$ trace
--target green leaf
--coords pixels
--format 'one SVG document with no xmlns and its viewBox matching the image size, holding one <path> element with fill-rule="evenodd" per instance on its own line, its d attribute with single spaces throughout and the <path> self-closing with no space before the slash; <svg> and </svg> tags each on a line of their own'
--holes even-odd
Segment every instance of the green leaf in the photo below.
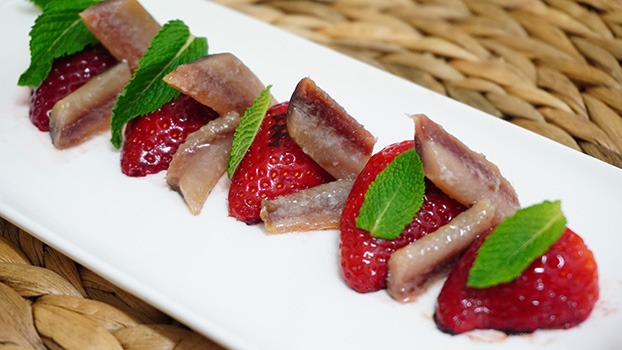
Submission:
<svg viewBox="0 0 622 350">
<path fill-rule="evenodd" d="M 31 2 L 37 6 L 42 9 L 50 3 L 50 2 L 54 2 L 54 0 L 30 0 Z"/>
<path fill-rule="evenodd" d="M 467 286 L 475 288 L 485 288 L 512 281 L 517 277 L 537 258 L 543 255 L 559 238 L 564 232 L 566 225 L 566 220 L 561 210 L 561 201 L 545 201 L 541 203 L 518 210 L 515 214 L 507 218 L 495 228 L 480 248 L 468 277 Z"/>
<path fill-rule="evenodd" d="M 179 95 L 179 91 L 173 88 L 163 81 L 164 76 L 171 72 L 179 65 L 189 63 L 207 54 L 208 47 L 206 38 L 193 36 L 186 25 L 181 20 L 173 20 L 166 23 L 152 40 L 147 50 L 139 62 L 138 67 L 129 83 L 125 87 L 118 98 L 112 110 L 111 125 L 112 136 L 111 142 L 117 149 L 121 146 L 123 139 L 122 132 L 123 126 L 133 118 L 153 112 Z"/>
<path fill-rule="evenodd" d="M 356 221 L 356 227 L 369 231 L 373 237 L 385 239 L 396 239 L 408 224 L 412 221 L 422 204 L 425 190 L 423 168 L 420 158 L 413 148 L 397 156 L 376 178 L 370 185 L 365 195 L 364 201 Z"/>
<path fill-rule="evenodd" d="M 231 152 L 228 159 L 227 170 L 228 177 L 231 178 L 253 141 L 272 102 L 272 97 L 270 93 L 271 85 L 269 85 L 256 97 L 252 105 L 245 112 L 241 118 L 239 126 L 235 129 L 233 143 Z"/>
<path fill-rule="evenodd" d="M 76 0 L 70 1 L 60 0 L 52 1 L 34 1 L 38 5 L 44 5 L 42 14 L 36 20 L 30 32 L 30 50 L 31 58 L 29 68 L 19 77 L 18 85 L 36 87 L 45 79 L 51 70 L 54 59 L 81 51 L 88 45 L 95 44 L 97 40 L 84 24 L 79 15 L 82 11 L 102 0 Z"/>
</svg>

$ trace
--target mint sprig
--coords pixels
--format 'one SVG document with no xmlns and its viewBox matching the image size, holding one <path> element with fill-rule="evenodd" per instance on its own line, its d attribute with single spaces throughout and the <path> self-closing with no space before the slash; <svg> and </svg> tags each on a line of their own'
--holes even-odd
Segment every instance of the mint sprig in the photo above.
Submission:
<svg viewBox="0 0 622 350">
<path fill-rule="evenodd" d="M 397 156 L 376 178 L 369 186 L 358 216 L 355 221 L 358 228 L 366 230 L 374 237 L 391 240 L 397 238 L 408 224 L 412 221 L 422 204 L 425 190 L 424 176 L 422 162 L 414 149 L 410 149 Z"/>
<path fill-rule="evenodd" d="M 19 78 L 17 85 L 35 87 L 40 85 L 50 72 L 54 59 L 81 51 L 87 46 L 99 42 L 84 24 L 79 15 L 82 11 L 102 0 L 75 0 L 71 1 L 61 0 L 53 0 L 51 1 L 34 1 L 35 5 L 42 6 L 43 12 L 39 15 L 30 31 L 30 48 L 31 58 L 29 67 Z"/>
<path fill-rule="evenodd" d="M 37 6 L 42 9 L 48 4 L 51 2 L 53 2 L 56 0 L 29 0 Z"/>
<path fill-rule="evenodd" d="M 234 133 L 234 138 L 231 152 L 228 159 L 227 168 L 228 177 L 231 178 L 252 143 L 273 100 L 270 90 L 273 85 L 269 85 L 256 97 L 252 105 L 248 108 L 240 119 L 240 123 Z"/>
<path fill-rule="evenodd" d="M 179 95 L 179 91 L 173 88 L 163 81 L 163 77 L 175 69 L 178 65 L 189 63 L 206 55 L 208 50 L 207 39 L 202 37 L 194 37 L 190 32 L 188 27 L 180 20 L 171 20 L 164 25 L 152 40 L 147 50 L 139 62 L 137 70 L 118 98 L 112 110 L 111 125 L 112 136 L 111 141 L 116 148 L 120 147 L 123 141 L 122 130 L 124 125 L 132 119 L 155 111 L 163 105 Z"/>
<path fill-rule="evenodd" d="M 543 201 L 545 202 L 521 209 L 500 223 L 481 246 L 468 277 L 467 286 L 475 288 L 485 288 L 512 281 L 517 277 L 537 258 L 543 255 L 559 238 L 564 232 L 566 225 L 566 219 L 562 213 L 560 201 Z"/>
</svg>

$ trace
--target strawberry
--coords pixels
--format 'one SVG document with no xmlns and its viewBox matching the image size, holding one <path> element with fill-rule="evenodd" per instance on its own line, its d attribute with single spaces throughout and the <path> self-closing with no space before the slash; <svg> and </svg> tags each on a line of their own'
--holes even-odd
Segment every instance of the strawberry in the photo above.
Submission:
<svg viewBox="0 0 622 350">
<path fill-rule="evenodd" d="M 286 125 L 286 117 L 288 101 L 271 107 L 268 111 L 253 142 L 232 176 L 228 198 L 229 206 L 229 215 L 248 224 L 255 224 L 261 222 L 260 215 L 261 203 L 262 199 L 272 199 L 278 196 L 292 193 L 332 181 L 335 179 L 305 153 L 288 133 Z"/>
<path fill-rule="evenodd" d="M 386 279 L 388 271 L 387 262 L 392 252 L 423 236 L 448 222 L 456 215 L 465 210 L 463 206 L 446 195 L 430 182 L 426 180 L 426 190 L 422 206 L 413 220 L 396 240 L 386 240 L 372 237 L 367 231 L 357 228 L 355 222 L 363 202 L 367 189 L 381 171 L 398 155 L 405 151 L 414 147 L 414 142 L 410 140 L 390 145 L 372 156 L 354 183 L 342 213 L 340 224 L 340 262 L 343 276 L 347 285 L 358 292 L 369 292 L 386 288 Z"/>
<path fill-rule="evenodd" d="M 174 154 L 189 134 L 197 130 L 218 116 L 212 109 L 201 104 L 192 98 L 182 94 L 155 111 L 144 116 L 132 119 L 127 125 L 125 131 L 125 139 L 121 156 L 121 168 L 123 173 L 129 176 L 137 177 L 155 173 L 167 169 Z"/>
<path fill-rule="evenodd" d="M 483 289 L 470 288 L 466 286 L 468 274 L 479 248 L 487 236 L 479 239 L 471 245 L 450 274 L 439 294 L 435 316 L 438 327 L 444 331 L 456 334 L 475 329 L 495 329 L 510 333 L 532 332 L 537 329 L 558 328 L 570 328 L 580 323 L 588 317 L 599 295 L 597 267 L 593 254 L 585 245 L 582 239 L 568 228 L 558 241 L 552 245 L 544 255 L 533 262 L 521 275 L 511 282 Z"/>
<path fill-rule="evenodd" d="M 116 59 L 101 45 L 89 47 L 78 53 L 59 58 L 54 61 L 52 69 L 45 80 L 36 88 L 31 91 L 29 117 L 33 124 L 41 131 L 49 131 L 49 119 L 52 107 L 60 100 L 87 82 L 92 78 L 116 64 Z"/>
</svg>

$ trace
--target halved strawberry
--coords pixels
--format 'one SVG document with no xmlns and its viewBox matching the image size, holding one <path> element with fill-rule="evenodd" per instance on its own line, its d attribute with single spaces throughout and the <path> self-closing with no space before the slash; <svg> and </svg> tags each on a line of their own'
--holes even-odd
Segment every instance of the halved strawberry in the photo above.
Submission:
<svg viewBox="0 0 622 350">
<path fill-rule="evenodd" d="M 117 60 L 101 45 L 86 48 L 82 51 L 77 53 L 59 58 L 54 61 L 52 69 L 45 80 L 36 88 L 31 91 L 29 117 L 33 124 L 41 131 L 49 131 L 49 119 L 52 107 L 60 100 L 86 83 L 92 78 L 116 64 Z"/>
<path fill-rule="evenodd" d="M 597 267 L 593 254 L 585 245 L 582 239 L 568 228 L 558 241 L 552 245 L 544 255 L 533 262 L 521 275 L 511 282 L 484 289 L 468 288 L 466 284 L 469 272 L 477 253 L 485 238 L 478 239 L 466 252 L 450 274 L 439 295 L 435 317 L 438 326 L 441 330 L 455 334 L 461 333 L 475 329 L 495 329 L 510 333 L 532 332 L 538 329 L 557 328 L 570 328 L 580 323 L 588 317 L 599 295 Z"/>
<path fill-rule="evenodd" d="M 385 240 L 372 237 L 367 231 L 357 228 L 355 222 L 363 202 L 367 189 L 381 171 L 396 157 L 405 151 L 414 148 L 413 140 L 409 140 L 387 146 L 379 152 L 373 155 L 355 181 L 343 211 L 340 223 L 341 236 L 340 241 L 340 262 L 343 276 L 347 285 L 358 292 L 370 292 L 385 288 L 388 269 L 387 264 L 391 253 L 400 248 L 445 224 L 465 209 L 462 205 L 450 198 L 430 182 L 426 180 L 426 191 L 423 204 L 413 221 L 409 224 L 396 240 Z"/>
<path fill-rule="evenodd" d="M 121 168 L 123 173 L 129 176 L 138 177 L 156 173 L 167 169 L 174 154 L 189 134 L 197 130 L 218 116 L 212 109 L 201 104 L 190 97 L 183 94 L 169 102 L 154 112 L 131 120 L 127 125 L 125 131 L 125 137 L 121 157 Z"/>
<path fill-rule="evenodd" d="M 278 196 L 293 193 L 303 189 L 313 187 L 335 179 L 306 154 L 290 136 L 287 131 L 286 118 L 288 103 L 284 102 L 271 107 L 268 111 L 252 144 L 231 178 L 231 184 L 228 197 L 229 207 L 229 215 L 248 224 L 253 224 L 261 222 L 260 215 L 261 203 L 262 199 L 272 199 Z"/>
</svg>

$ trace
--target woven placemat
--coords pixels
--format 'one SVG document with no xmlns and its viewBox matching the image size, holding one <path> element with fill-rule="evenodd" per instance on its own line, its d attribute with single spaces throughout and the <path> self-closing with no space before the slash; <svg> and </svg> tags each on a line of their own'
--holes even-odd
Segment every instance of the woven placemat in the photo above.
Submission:
<svg viewBox="0 0 622 350">
<path fill-rule="evenodd" d="M 160 349 L 191 350 L 195 349 L 222 350 L 220 346 L 175 321 L 170 317 L 136 297 L 119 288 L 8 222 L 0 217 L 0 349 L 76 349 Z"/>
<path fill-rule="evenodd" d="M 622 164 L 622 38 L 622 0 L 422 0 L 333 0 L 315 1 L 293 0 L 217 0 L 221 3 L 364 61 L 467 104 L 621 168 Z"/>
<path fill-rule="evenodd" d="M 622 39 L 622 1 L 616 0 L 437 0 L 423 1 L 401 0 L 268 1 L 250 0 L 217 0 L 228 6 L 340 51 L 482 110 L 550 138 L 570 147 L 622 168 Z M 112 284 L 6 221 L 0 218 L 0 349 L 224 349 L 218 345 L 183 326 L 165 314 Z"/>
</svg>

